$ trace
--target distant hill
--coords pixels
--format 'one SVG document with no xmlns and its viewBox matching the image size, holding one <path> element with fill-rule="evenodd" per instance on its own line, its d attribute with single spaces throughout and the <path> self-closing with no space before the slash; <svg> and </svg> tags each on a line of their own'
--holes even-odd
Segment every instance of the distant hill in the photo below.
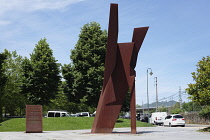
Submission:
<svg viewBox="0 0 210 140">
<path fill-rule="evenodd" d="M 160 107 L 164 107 L 162 106 L 166 107 L 175 105 L 177 102 L 173 100 L 167 102 L 166 101 L 158 102 L 158 106 Z M 149 107 L 156 107 L 156 102 L 149 104 Z M 146 103 L 145 105 L 144 103 L 143 108 L 147 108 L 148 107 Z"/>
</svg>

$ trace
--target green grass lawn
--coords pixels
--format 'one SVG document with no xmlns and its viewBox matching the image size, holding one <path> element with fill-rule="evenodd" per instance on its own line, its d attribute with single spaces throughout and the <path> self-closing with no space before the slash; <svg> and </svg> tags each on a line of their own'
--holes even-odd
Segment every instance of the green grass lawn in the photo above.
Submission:
<svg viewBox="0 0 210 140">
<path fill-rule="evenodd" d="M 49 131 L 66 130 L 74 130 L 87 129 L 91 129 L 93 122 L 94 118 L 92 117 L 63 117 L 59 118 L 43 118 L 43 130 L 45 131 Z M 26 131 L 26 119 L 24 118 L 14 118 L 16 119 L 11 119 L 4 121 L 0 123 L 0 132 L 13 131 Z M 128 127 L 130 127 L 130 119 L 118 119 L 115 125 L 115 128 Z M 143 123 L 144 122 L 137 121 L 137 127 L 148 127 L 152 126 L 151 124 Z"/>
</svg>

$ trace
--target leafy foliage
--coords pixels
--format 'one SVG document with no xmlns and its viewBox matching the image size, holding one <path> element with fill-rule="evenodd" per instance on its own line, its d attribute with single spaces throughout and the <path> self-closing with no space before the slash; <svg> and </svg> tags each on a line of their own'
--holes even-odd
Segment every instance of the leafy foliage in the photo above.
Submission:
<svg viewBox="0 0 210 140">
<path fill-rule="evenodd" d="M 23 76 L 22 65 L 21 65 L 23 60 L 21 56 L 17 54 L 17 52 L 16 51 L 10 52 L 9 51 L 5 49 L 4 52 L 4 53 L 7 57 L 7 58 L 4 63 L 5 75 L 7 76 L 7 80 L 5 84 L 5 88 L 4 91 L 5 93 L 3 97 L 3 104 L 7 113 L 10 113 L 10 115 L 15 115 L 16 110 L 21 116 L 21 112 L 19 112 L 20 110 L 25 108 L 26 101 L 25 97 L 21 94 L 21 88 L 23 81 Z"/>
<path fill-rule="evenodd" d="M 6 55 L 4 53 L 0 53 L 0 121 L 2 121 L 2 115 L 1 115 L 3 111 L 3 107 L 2 109 L 3 106 L 2 102 L 3 102 L 2 98 L 4 94 L 4 90 L 5 84 L 7 79 L 5 73 L 4 74 L 3 64 L 6 58 Z"/>
<path fill-rule="evenodd" d="M 186 90 L 189 95 L 191 95 L 189 98 L 193 100 L 195 102 L 201 105 L 202 107 L 202 111 L 201 109 L 200 115 L 204 117 L 208 117 L 210 114 L 210 58 L 208 55 L 207 57 L 203 57 L 202 60 L 199 61 L 197 65 L 197 72 L 193 72 L 192 75 L 192 76 L 195 81 L 195 83 L 193 84 L 188 84 L 188 88 Z"/>
<path fill-rule="evenodd" d="M 26 93 L 29 100 L 34 104 L 48 105 L 50 102 L 50 100 L 55 98 L 57 93 L 58 93 L 58 88 L 60 81 L 61 76 L 59 75 L 60 69 L 59 70 L 60 64 L 56 63 L 58 61 L 53 57 L 53 53 L 45 39 L 41 39 L 35 47 L 32 54 L 29 56 L 31 56 L 30 60 L 25 60 L 23 66 L 24 64 L 24 70 L 27 83 L 25 84 L 24 89 L 24 93 Z"/>
<path fill-rule="evenodd" d="M 58 94 L 56 94 L 56 98 L 51 100 L 51 102 L 49 106 L 50 107 L 49 110 L 52 109 L 67 110 L 69 109 L 67 109 L 68 105 L 68 102 L 69 104 L 67 97 L 63 91 L 64 91 L 63 88 L 63 84 L 65 84 L 64 80 L 59 86 Z"/>
<path fill-rule="evenodd" d="M 199 61 L 197 67 L 197 72 L 193 72 L 192 75 L 192 76 L 195 82 L 194 84 L 188 84 L 188 88 L 186 90 L 189 95 L 191 95 L 190 98 L 191 99 L 196 102 L 202 105 L 210 105 L 210 58 L 208 55 L 207 57 L 203 57 L 202 60 Z"/>
<path fill-rule="evenodd" d="M 96 107 L 99 97 L 102 86 L 104 68 L 105 56 L 105 49 L 107 38 L 107 33 L 106 31 L 102 31 L 100 26 L 99 24 L 95 22 L 91 22 L 91 23 L 86 24 L 81 28 L 81 32 L 79 36 L 79 39 L 75 47 L 75 49 L 71 50 L 71 55 L 70 57 L 72 61 L 72 64 L 62 66 L 62 72 L 68 86 L 68 96 L 69 100 L 76 103 L 80 103 L 82 102 L 90 106 Z"/>
<path fill-rule="evenodd" d="M 2 95 L 3 92 L 2 92 L 4 88 L 6 80 L 6 76 L 4 72 L 6 71 L 3 69 L 4 60 L 5 62 L 6 58 L 6 54 L 2 53 L 0 53 L 0 95 Z M 0 96 L 1 97 L 3 96 Z"/>
<path fill-rule="evenodd" d="M 177 108 L 172 110 L 171 109 L 171 114 L 178 114 L 182 112 L 183 111 L 179 108 Z"/>
<path fill-rule="evenodd" d="M 199 115 L 205 118 L 206 118 L 210 119 L 210 106 L 205 106 L 199 113 Z"/>
<path fill-rule="evenodd" d="M 192 112 L 199 111 L 203 108 L 197 103 L 195 102 L 190 102 L 186 103 L 183 103 L 182 106 L 182 110 L 186 112 Z"/>
<path fill-rule="evenodd" d="M 59 85 L 59 90 L 58 94 L 57 94 L 55 99 L 52 99 L 50 104 L 49 105 L 48 107 L 47 105 L 47 110 L 55 109 L 58 110 L 66 110 L 72 113 L 76 113 L 84 111 L 88 111 L 92 113 L 96 110 L 94 108 L 94 111 L 88 106 L 86 104 L 82 103 L 77 103 L 77 104 L 73 102 L 69 102 L 68 97 L 64 91 L 65 85 L 66 87 L 66 83 L 64 80 L 60 86 Z"/>
<path fill-rule="evenodd" d="M 122 106 L 121 111 L 128 112 L 130 111 L 130 102 L 131 98 L 130 95 L 130 91 L 128 91 L 128 93 L 126 95 L 125 100 Z"/>
<path fill-rule="evenodd" d="M 167 112 L 168 109 L 166 107 L 162 106 L 163 107 L 159 107 L 158 110 L 160 112 Z M 155 110 L 154 111 L 155 113 Z"/>
</svg>

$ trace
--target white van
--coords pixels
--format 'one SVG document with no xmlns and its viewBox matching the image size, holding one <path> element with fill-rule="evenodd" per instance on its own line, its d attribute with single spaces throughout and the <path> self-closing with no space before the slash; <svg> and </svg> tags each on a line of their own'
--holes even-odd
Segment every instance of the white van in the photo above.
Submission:
<svg viewBox="0 0 210 140">
<path fill-rule="evenodd" d="M 70 116 L 69 112 L 65 111 L 48 111 L 47 117 L 70 117 Z"/>
<path fill-rule="evenodd" d="M 166 116 L 167 116 L 167 112 L 155 112 L 151 114 L 151 118 L 150 123 L 156 125 L 162 125 L 164 121 Z"/>
</svg>

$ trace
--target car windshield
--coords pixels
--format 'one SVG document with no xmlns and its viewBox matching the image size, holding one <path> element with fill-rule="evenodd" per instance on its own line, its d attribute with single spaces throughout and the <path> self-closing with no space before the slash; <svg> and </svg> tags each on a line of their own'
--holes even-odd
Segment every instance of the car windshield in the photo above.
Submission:
<svg viewBox="0 0 210 140">
<path fill-rule="evenodd" d="M 182 118 L 184 117 L 180 115 L 177 115 L 173 116 L 173 118 Z"/>
</svg>

